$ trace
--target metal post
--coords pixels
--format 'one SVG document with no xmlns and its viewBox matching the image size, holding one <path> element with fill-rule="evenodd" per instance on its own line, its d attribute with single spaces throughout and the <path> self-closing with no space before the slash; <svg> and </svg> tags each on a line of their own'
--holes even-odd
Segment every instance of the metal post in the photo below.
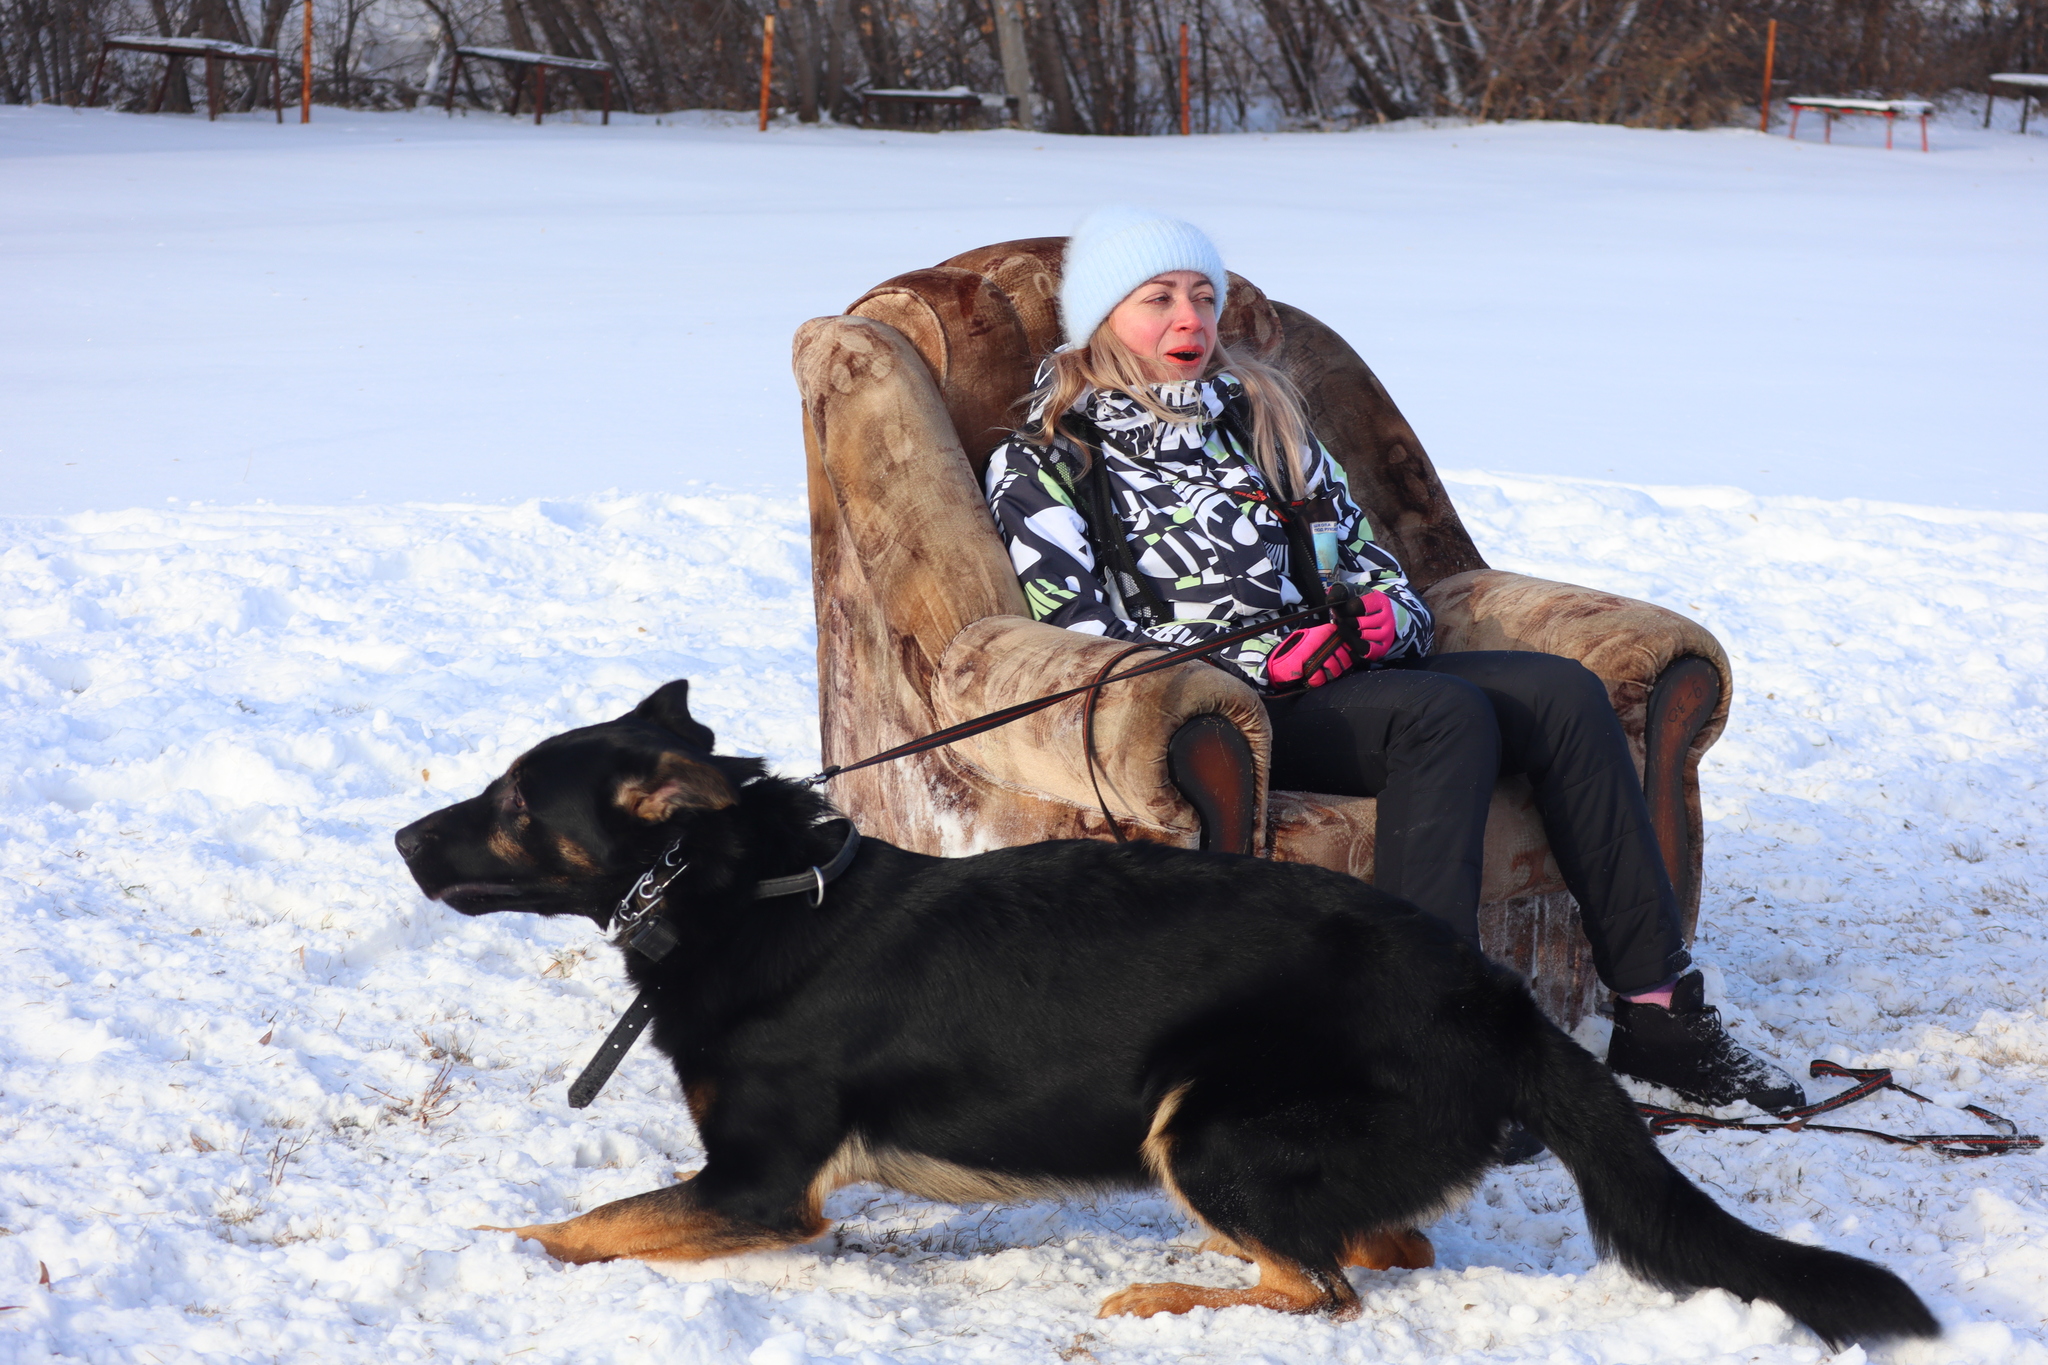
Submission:
<svg viewBox="0 0 2048 1365">
<path fill-rule="evenodd" d="M 1768 132 L 1777 25 L 1777 19 L 1770 19 L 1767 28 L 1767 45 L 1765 57 L 1761 106 L 1760 132 Z"/>
<path fill-rule="evenodd" d="M 273 55 L 268 63 L 273 84 L 273 97 L 275 121 L 278 125 L 282 124 L 283 101 L 281 71 L 277 58 Z"/>
<path fill-rule="evenodd" d="M 1184 136 L 1191 135 L 1189 48 L 1189 25 L 1183 21 L 1179 29 L 1179 99 L 1180 133 Z"/>
<path fill-rule="evenodd" d="M 304 13 L 303 24 L 302 61 L 301 124 L 309 123 L 312 104 L 313 64 L 313 17 L 312 0 L 302 0 Z"/>
<path fill-rule="evenodd" d="M 449 82 L 445 105 L 448 116 L 452 118 L 453 112 L 453 104 L 462 58 L 461 52 L 457 48 L 453 53 L 449 78 Z"/>
<path fill-rule="evenodd" d="M 764 17 L 759 106 L 758 131 L 764 132 L 768 129 L 771 73 L 775 22 L 775 15 L 769 14 Z"/>
<path fill-rule="evenodd" d="M 534 98 L 535 102 L 534 119 L 536 126 L 540 126 L 543 122 L 545 103 L 545 73 L 546 67 L 544 63 L 536 63 L 534 67 Z"/>
<path fill-rule="evenodd" d="M 219 65 L 217 56 L 209 52 L 205 58 L 205 77 L 207 92 L 209 121 L 217 120 L 220 104 Z"/>
<path fill-rule="evenodd" d="M 601 122 L 602 126 L 608 126 L 611 109 L 612 83 L 612 71 L 608 68 L 602 72 L 603 98 L 603 112 Z"/>
</svg>

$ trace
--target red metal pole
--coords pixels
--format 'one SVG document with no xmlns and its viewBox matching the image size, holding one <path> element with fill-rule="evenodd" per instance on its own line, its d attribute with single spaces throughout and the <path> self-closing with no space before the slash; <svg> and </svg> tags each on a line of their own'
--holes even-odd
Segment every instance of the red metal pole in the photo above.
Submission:
<svg viewBox="0 0 2048 1365">
<path fill-rule="evenodd" d="M 764 29 L 760 86 L 758 130 L 764 132 L 768 129 L 771 73 L 775 22 L 775 16 L 771 14 L 764 17 Z"/>
<path fill-rule="evenodd" d="M 1179 32 L 1179 97 L 1180 131 L 1183 136 L 1191 135 L 1189 48 L 1189 29 L 1186 22 L 1181 22 Z"/>
<path fill-rule="evenodd" d="M 1767 28 L 1767 47 L 1765 57 L 1761 106 L 1760 131 L 1767 133 L 1770 113 L 1771 94 L 1777 26 L 1777 20 L 1770 19 Z"/>
<path fill-rule="evenodd" d="M 309 123 L 312 104 L 313 58 L 313 17 L 312 0 L 302 0 L 304 13 L 303 24 L 302 63 L 301 124 Z"/>
</svg>

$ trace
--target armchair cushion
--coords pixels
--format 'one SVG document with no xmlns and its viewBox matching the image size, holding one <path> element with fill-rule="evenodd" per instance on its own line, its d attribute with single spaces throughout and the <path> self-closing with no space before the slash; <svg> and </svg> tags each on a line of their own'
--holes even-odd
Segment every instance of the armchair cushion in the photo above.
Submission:
<svg viewBox="0 0 2048 1365">
<path fill-rule="evenodd" d="M 1118 816 L 1135 819 L 1157 838 L 1188 844 L 1200 833 L 1192 809 L 1170 779 L 1167 762 L 1168 744 L 1181 725 L 1201 714 L 1217 713 L 1246 734 L 1255 759 L 1257 796 L 1263 796 L 1271 733 L 1262 702 L 1247 684 L 1208 664 L 1191 662 L 1104 688 L 1096 713 L 1096 770 L 1103 795 Z M 1092 681 L 1128 644 L 1006 615 L 986 618 L 964 627 L 942 655 L 930 694 L 937 723 L 948 726 L 1011 705 Z M 1082 745 L 1083 697 L 1078 697 L 951 746 L 952 758 L 987 784 L 1087 808 L 1097 805 Z M 1149 650 L 1125 661 L 1132 666 L 1153 655 Z"/>
</svg>

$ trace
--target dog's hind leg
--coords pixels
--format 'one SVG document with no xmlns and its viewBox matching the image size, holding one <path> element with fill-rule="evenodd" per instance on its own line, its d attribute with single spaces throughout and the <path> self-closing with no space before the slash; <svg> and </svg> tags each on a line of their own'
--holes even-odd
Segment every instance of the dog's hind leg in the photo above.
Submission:
<svg viewBox="0 0 2048 1365">
<path fill-rule="evenodd" d="M 1178 1283 L 1134 1284 L 1106 1298 L 1097 1316 L 1130 1315 L 1147 1317 L 1160 1313 L 1183 1313 L 1197 1307 L 1221 1308 L 1246 1305 L 1293 1313 L 1330 1312 L 1341 1319 L 1355 1316 L 1359 1310 L 1358 1298 L 1337 1267 L 1314 1268 L 1261 1250 L 1252 1250 L 1250 1257 L 1260 1269 L 1260 1282 L 1251 1288 L 1225 1289 Z"/>
<path fill-rule="evenodd" d="M 555 1259 L 578 1264 L 620 1259 L 661 1260 L 696 1260 L 796 1245 L 821 1235 L 830 1224 L 813 1209 L 783 1228 L 752 1223 L 704 1207 L 691 1182 L 684 1183 L 606 1204 L 579 1217 L 553 1224 L 479 1230 L 506 1231 L 537 1241 Z"/>
<path fill-rule="evenodd" d="M 1339 1265 L 1340 1237 L 1320 1252 L 1287 1254 L 1254 1235 L 1263 1220 L 1239 1216 L 1245 1208 L 1265 1203 L 1268 1172 L 1246 1168 L 1215 1173 L 1187 1160 L 1181 1148 L 1186 1122 L 1176 1123 L 1191 1087 L 1181 1086 L 1169 1094 L 1157 1108 L 1142 1154 L 1161 1184 L 1213 1232 L 1202 1248 L 1247 1259 L 1259 1267 L 1260 1279 L 1252 1288 L 1225 1289 L 1178 1283 L 1138 1284 L 1113 1294 L 1102 1303 L 1099 1316 L 1181 1313 L 1196 1307 L 1256 1306 L 1292 1313 L 1327 1312 L 1344 1319 L 1359 1312 L 1359 1300 Z M 1218 1116 L 1209 1116 L 1195 1126 L 1208 1128 Z"/>
</svg>

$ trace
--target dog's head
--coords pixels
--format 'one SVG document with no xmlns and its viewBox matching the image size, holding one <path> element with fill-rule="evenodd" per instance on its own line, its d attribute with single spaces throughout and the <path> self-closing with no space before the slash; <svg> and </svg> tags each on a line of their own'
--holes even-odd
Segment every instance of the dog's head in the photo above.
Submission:
<svg viewBox="0 0 2048 1365">
<path fill-rule="evenodd" d="M 423 893 L 467 915 L 516 910 L 545 914 L 580 913 L 604 923 L 619 896 L 675 835 L 680 821 L 695 813 L 722 810 L 738 801 L 733 781 L 722 768 L 740 760 L 712 760 L 713 733 L 688 714 L 686 680 L 665 684 L 623 717 L 548 738 L 520 757 L 479 795 L 431 814 L 396 833 L 396 847 Z"/>
</svg>

